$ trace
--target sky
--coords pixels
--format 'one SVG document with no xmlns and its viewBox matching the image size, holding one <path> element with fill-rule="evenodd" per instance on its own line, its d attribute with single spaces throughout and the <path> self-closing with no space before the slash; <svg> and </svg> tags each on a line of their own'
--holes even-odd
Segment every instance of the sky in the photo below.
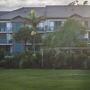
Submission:
<svg viewBox="0 0 90 90">
<path fill-rule="evenodd" d="M 75 0 L 0 0 L 0 11 L 7 10 L 12 10 L 22 7 L 36 6 L 40 6 L 51 5 L 66 5 Z M 81 4 L 84 3 L 82 2 L 86 0 L 80 0 L 79 1 L 79 3 Z M 88 4 L 90 5 L 90 0 L 88 0 Z"/>
</svg>

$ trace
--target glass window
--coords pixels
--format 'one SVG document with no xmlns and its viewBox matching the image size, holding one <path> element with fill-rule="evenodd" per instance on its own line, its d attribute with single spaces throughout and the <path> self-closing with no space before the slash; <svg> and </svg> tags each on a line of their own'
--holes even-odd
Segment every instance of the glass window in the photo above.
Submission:
<svg viewBox="0 0 90 90">
<path fill-rule="evenodd" d="M 54 29 L 54 22 L 52 20 L 49 25 L 49 28 L 52 32 Z"/>
<path fill-rule="evenodd" d="M 7 42 L 12 42 L 12 35 L 11 34 L 7 34 Z"/>
<path fill-rule="evenodd" d="M 0 43 L 6 43 L 7 42 L 6 35 L 7 34 L 0 34 Z"/>
<path fill-rule="evenodd" d="M 10 32 L 12 29 L 12 24 L 11 23 L 7 23 L 7 32 Z"/>
<path fill-rule="evenodd" d="M 90 21 L 88 21 L 88 27 L 90 30 Z"/>
<path fill-rule="evenodd" d="M 61 26 L 62 22 L 63 21 L 54 21 L 54 29 L 57 29 Z"/>
<path fill-rule="evenodd" d="M 44 23 L 42 23 L 44 22 L 40 23 L 37 27 L 39 31 L 44 31 Z"/>
<path fill-rule="evenodd" d="M 90 38 L 90 31 L 88 34 L 88 38 Z"/>
<path fill-rule="evenodd" d="M 0 23 L 0 32 L 5 32 L 6 30 L 6 23 Z"/>
</svg>

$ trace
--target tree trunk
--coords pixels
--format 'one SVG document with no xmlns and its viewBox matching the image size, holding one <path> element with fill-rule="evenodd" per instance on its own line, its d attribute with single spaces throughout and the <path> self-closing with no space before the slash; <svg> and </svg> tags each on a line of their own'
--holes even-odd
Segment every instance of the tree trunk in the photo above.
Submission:
<svg viewBox="0 0 90 90">
<path fill-rule="evenodd" d="M 26 41 L 24 41 L 24 52 L 26 52 Z"/>
<path fill-rule="evenodd" d="M 32 48 L 34 55 L 35 53 L 35 36 L 33 36 L 32 39 Z"/>
</svg>

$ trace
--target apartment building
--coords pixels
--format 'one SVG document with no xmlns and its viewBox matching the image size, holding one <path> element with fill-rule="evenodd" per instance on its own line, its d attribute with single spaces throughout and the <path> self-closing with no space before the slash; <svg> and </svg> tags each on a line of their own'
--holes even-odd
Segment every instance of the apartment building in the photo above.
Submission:
<svg viewBox="0 0 90 90">
<path fill-rule="evenodd" d="M 56 6 L 52 6 L 38 7 L 24 7 L 16 10 L 10 11 L 0 11 L 0 48 L 5 48 L 7 52 L 6 55 L 12 55 L 14 53 L 18 52 L 22 52 L 24 47 L 23 48 L 23 44 L 19 42 L 14 42 L 13 38 L 13 34 L 18 31 L 19 28 L 24 25 L 22 21 L 23 16 L 24 17 L 27 17 L 32 9 L 36 11 L 36 15 L 37 17 L 40 16 L 44 16 L 48 19 L 45 21 L 40 23 L 37 27 L 38 28 L 37 30 L 38 32 L 43 34 L 43 36 L 47 34 L 45 33 L 52 32 L 57 28 L 64 23 L 67 18 L 75 16 L 73 17 L 75 17 L 79 18 L 82 22 L 83 23 L 86 25 L 87 29 L 87 34 L 85 36 L 86 39 L 88 39 L 88 46 L 90 43 L 90 6 L 88 5 L 71 6 L 63 5 L 54 5 Z M 33 45 L 31 43 L 27 43 L 27 47 L 29 45 Z"/>
</svg>

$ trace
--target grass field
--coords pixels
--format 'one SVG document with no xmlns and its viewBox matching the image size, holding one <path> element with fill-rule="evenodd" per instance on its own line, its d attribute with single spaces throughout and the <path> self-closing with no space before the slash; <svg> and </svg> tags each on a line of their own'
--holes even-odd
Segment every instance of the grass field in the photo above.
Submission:
<svg viewBox="0 0 90 90">
<path fill-rule="evenodd" d="M 23 70 L 2 70 L 4 69 L 0 70 L 0 90 L 90 90 L 90 71 L 76 70 L 33 70 L 29 69 Z"/>
</svg>

